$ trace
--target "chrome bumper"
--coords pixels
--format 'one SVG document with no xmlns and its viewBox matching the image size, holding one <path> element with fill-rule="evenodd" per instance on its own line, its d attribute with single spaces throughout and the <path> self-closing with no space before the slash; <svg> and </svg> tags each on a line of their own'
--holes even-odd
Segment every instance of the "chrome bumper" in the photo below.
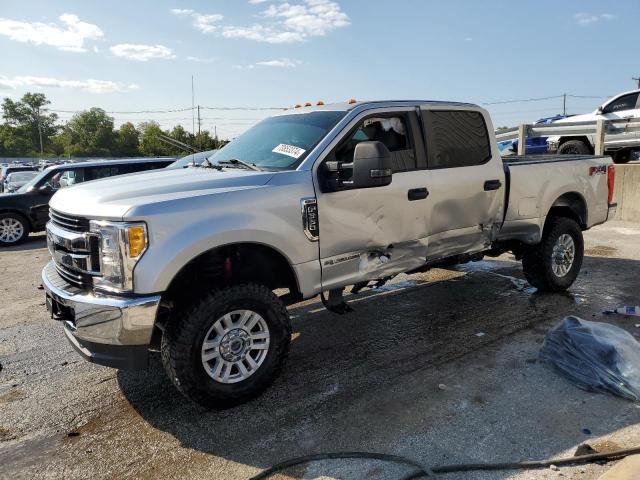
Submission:
<svg viewBox="0 0 640 480">
<path fill-rule="evenodd" d="M 50 262 L 42 271 L 42 281 L 46 294 L 47 307 L 53 318 L 64 322 L 65 333 L 74 347 L 88 360 L 100 364 L 122 368 L 138 368 L 142 358 L 126 358 L 135 352 L 139 353 L 147 350 L 150 343 L 157 312 L 161 297 L 157 295 L 130 297 L 100 296 L 80 290 L 69 284 L 57 274 L 54 263 Z"/>
</svg>

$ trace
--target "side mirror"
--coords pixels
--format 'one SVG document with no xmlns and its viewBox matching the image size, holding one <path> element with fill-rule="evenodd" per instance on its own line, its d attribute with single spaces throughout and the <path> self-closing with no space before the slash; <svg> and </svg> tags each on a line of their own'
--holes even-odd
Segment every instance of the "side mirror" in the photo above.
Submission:
<svg viewBox="0 0 640 480">
<path fill-rule="evenodd" d="M 38 188 L 38 192 L 44 194 L 49 194 L 54 192 L 54 190 L 52 186 L 48 183 L 45 183 L 45 184 L 41 186 Z"/>
<path fill-rule="evenodd" d="M 367 188 L 385 186 L 390 184 L 392 180 L 392 162 L 390 152 L 382 142 L 376 141 L 365 141 L 357 144 L 355 148 L 352 162 L 331 161 L 326 163 L 326 167 L 329 172 L 330 177 L 327 183 L 330 190 L 339 190 L 357 188 Z"/>
<path fill-rule="evenodd" d="M 596 113 L 600 115 L 604 113 L 604 110 L 602 106 L 601 106 L 597 108 Z"/>
</svg>

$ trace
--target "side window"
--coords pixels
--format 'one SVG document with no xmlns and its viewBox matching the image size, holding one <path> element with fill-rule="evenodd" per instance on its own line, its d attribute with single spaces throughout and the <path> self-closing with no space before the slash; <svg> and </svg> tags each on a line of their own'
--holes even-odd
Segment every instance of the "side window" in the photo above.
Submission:
<svg viewBox="0 0 640 480">
<path fill-rule="evenodd" d="M 85 181 L 101 179 L 120 174 L 120 166 L 101 166 L 99 167 L 92 167 L 85 169 Z"/>
<path fill-rule="evenodd" d="M 82 183 L 84 180 L 84 171 L 81 169 L 75 169 L 71 170 L 66 170 L 61 176 L 59 182 L 61 187 L 66 187 L 74 185 L 78 183 Z"/>
<path fill-rule="evenodd" d="M 412 170 L 416 168 L 415 150 L 411 140 L 408 121 L 406 116 L 402 114 L 397 116 L 376 116 L 365 119 L 346 141 L 343 141 L 335 151 L 336 160 L 344 162 L 351 162 L 357 144 L 364 141 L 380 141 L 387 147 L 391 154 L 394 172 Z"/>
<path fill-rule="evenodd" d="M 634 94 L 625 95 L 615 100 L 610 103 L 603 109 L 603 113 L 611 113 L 626 110 L 635 109 L 638 99 L 638 93 L 632 93 Z"/>
<path fill-rule="evenodd" d="M 433 110 L 424 112 L 426 145 L 429 168 L 449 168 L 479 165 L 487 162 L 491 157 L 491 147 L 489 137 L 484 119 L 480 112 L 468 111 L 443 111 Z"/>
</svg>

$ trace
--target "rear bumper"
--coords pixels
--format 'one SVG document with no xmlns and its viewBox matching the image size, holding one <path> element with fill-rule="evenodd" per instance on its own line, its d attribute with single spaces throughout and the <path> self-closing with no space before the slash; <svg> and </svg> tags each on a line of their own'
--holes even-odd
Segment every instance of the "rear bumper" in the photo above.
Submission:
<svg viewBox="0 0 640 480">
<path fill-rule="evenodd" d="M 148 358 L 148 350 L 161 297 L 159 295 L 127 297 L 109 296 L 98 296 L 78 289 L 68 284 L 57 273 L 52 261 L 42 271 L 42 282 L 45 290 L 47 307 L 52 317 L 63 322 L 66 336 L 74 348 L 87 360 L 97 364 L 118 368 L 137 369 L 146 367 Z"/>
</svg>

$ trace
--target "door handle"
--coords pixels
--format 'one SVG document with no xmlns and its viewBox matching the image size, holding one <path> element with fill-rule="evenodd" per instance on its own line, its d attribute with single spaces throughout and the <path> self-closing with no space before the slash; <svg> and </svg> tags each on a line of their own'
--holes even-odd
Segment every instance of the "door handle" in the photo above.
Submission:
<svg viewBox="0 0 640 480">
<path fill-rule="evenodd" d="M 487 191 L 498 190 L 502 185 L 501 181 L 499 180 L 486 180 L 484 184 L 484 190 Z"/>
<path fill-rule="evenodd" d="M 413 201 L 427 198 L 429 194 L 428 189 L 424 187 L 422 188 L 418 188 L 410 189 L 408 192 L 408 199 L 409 201 Z"/>
</svg>

